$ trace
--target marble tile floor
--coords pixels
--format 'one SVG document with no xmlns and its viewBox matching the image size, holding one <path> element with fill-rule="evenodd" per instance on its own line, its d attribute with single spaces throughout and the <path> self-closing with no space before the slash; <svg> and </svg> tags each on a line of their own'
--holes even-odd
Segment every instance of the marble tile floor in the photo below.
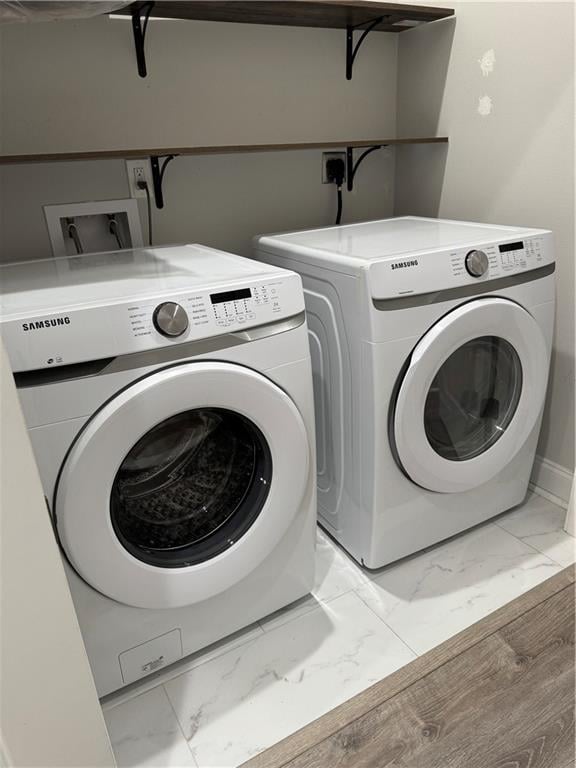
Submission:
<svg viewBox="0 0 576 768">
<path fill-rule="evenodd" d="M 565 510 L 533 493 L 522 506 L 472 530 L 376 573 L 363 571 L 322 532 L 318 532 L 317 579 L 312 596 L 173 666 L 104 700 L 103 709 L 118 765 L 208 768 L 233 768 L 290 734 L 554 574 L 575 560 L 575 540 L 562 531 Z"/>
</svg>

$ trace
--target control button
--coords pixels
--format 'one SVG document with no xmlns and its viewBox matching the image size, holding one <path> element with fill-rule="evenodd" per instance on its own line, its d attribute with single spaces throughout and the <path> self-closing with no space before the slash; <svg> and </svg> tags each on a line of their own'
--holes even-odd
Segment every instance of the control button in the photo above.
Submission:
<svg viewBox="0 0 576 768">
<path fill-rule="evenodd" d="M 156 330 L 165 336 L 174 338 L 182 335 L 188 329 L 188 317 L 186 312 L 183 307 L 174 302 L 164 302 L 156 307 L 153 314 L 153 323 Z"/>
<path fill-rule="evenodd" d="M 466 255 L 465 264 L 466 269 L 469 274 L 474 277 L 480 277 L 484 275 L 488 269 L 489 265 L 488 258 L 485 252 L 478 250 L 472 250 Z"/>
</svg>

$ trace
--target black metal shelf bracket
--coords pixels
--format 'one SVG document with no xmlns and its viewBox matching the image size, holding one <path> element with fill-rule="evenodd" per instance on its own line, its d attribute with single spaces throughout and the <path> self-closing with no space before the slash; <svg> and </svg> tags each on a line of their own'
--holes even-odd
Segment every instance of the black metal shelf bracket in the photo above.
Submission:
<svg viewBox="0 0 576 768">
<path fill-rule="evenodd" d="M 174 159 L 177 156 L 172 154 L 165 156 L 150 156 L 153 188 L 155 204 L 158 209 L 162 209 L 164 206 L 163 190 L 162 189 L 163 180 L 166 168 L 170 161 Z M 164 157 L 162 164 L 159 162 L 161 157 Z"/>
<path fill-rule="evenodd" d="M 351 81 L 353 72 L 353 65 L 362 44 L 370 32 L 376 27 L 387 19 L 387 16 L 381 16 L 371 21 L 368 25 L 362 32 L 356 44 L 354 46 L 354 31 L 364 24 L 354 25 L 348 25 L 346 28 L 346 79 Z"/>
<path fill-rule="evenodd" d="M 155 4 L 152 0 L 151 2 L 135 3 L 131 8 L 131 18 L 138 72 L 139 76 L 143 78 L 147 77 L 147 71 L 145 51 L 145 39 L 149 18 Z"/>
<path fill-rule="evenodd" d="M 350 193 L 354 187 L 354 179 L 360 165 L 365 158 L 374 151 L 381 149 L 388 146 L 384 144 L 382 145 L 376 145 L 368 148 L 360 155 L 356 161 L 354 161 L 353 147 L 346 147 L 346 173 L 347 189 Z"/>
</svg>

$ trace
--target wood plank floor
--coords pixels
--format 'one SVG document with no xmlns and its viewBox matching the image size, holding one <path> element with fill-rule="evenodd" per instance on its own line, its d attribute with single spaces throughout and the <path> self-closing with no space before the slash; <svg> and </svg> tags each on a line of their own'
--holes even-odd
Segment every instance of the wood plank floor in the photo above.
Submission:
<svg viewBox="0 0 576 768">
<path fill-rule="evenodd" d="M 570 567 L 410 664 L 245 764 L 245 768 L 573 768 L 575 764 L 574 739 L 574 567 Z"/>
</svg>

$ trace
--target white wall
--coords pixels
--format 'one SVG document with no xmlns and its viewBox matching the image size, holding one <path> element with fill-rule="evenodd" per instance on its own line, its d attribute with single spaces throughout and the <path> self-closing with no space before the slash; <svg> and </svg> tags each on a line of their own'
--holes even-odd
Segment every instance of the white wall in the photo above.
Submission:
<svg viewBox="0 0 576 768">
<path fill-rule="evenodd" d="M 2 636 L 0 647 L 0 696 L 1 712 L 0 757 L 9 766 L 36 766 L 46 768 L 113 767 L 115 763 L 85 651 L 59 552 L 46 509 L 39 476 L 26 430 L 8 360 L 0 343 L 0 421 L 2 428 L 0 443 L 0 601 Z"/>
<path fill-rule="evenodd" d="M 0 31 L 3 74 L 0 95 L 1 150 L 6 153 L 51 152 L 93 149 L 346 140 L 395 135 L 397 35 L 383 33 L 372 35 L 358 58 L 353 82 L 345 81 L 345 31 L 179 21 L 151 21 L 146 44 L 150 75 L 145 81 L 137 76 L 130 22 L 101 18 L 86 21 L 4 26 Z M 154 212 L 155 242 L 198 241 L 248 254 L 251 237 L 256 233 L 332 223 L 335 213 L 335 188 L 321 184 L 321 151 L 266 154 L 176 158 L 167 169 L 165 180 L 166 209 Z M 9 260 L 49 255 L 42 204 L 127 196 L 128 190 L 123 161 L 93 161 L 82 163 L 4 167 L 0 171 L 1 212 L 0 259 Z M 359 174 L 356 193 L 345 195 L 345 221 L 391 215 L 393 203 L 394 152 L 385 150 L 370 157 Z"/>
<path fill-rule="evenodd" d="M 398 68 L 398 135 L 415 132 L 447 134 L 450 139 L 449 149 L 438 148 L 425 152 L 416 147 L 397 152 L 395 213 L 408 213 L 548 228 L 554 231 L 557 257 L 558 305 L 554 355 L 547 403 L 538 453 L 572 473 L 574 462 L 574 9 L 573 3 L 536 2 L 455 2 L 456 18 L 418 29 L 400 37 Z M 479 61 L 491 49 L 496 57 L 493 72 L 483 76 Z M 492 113 L 482 116 L 477 109 L 483 96 L 491 99 Z"/>
</svg>

